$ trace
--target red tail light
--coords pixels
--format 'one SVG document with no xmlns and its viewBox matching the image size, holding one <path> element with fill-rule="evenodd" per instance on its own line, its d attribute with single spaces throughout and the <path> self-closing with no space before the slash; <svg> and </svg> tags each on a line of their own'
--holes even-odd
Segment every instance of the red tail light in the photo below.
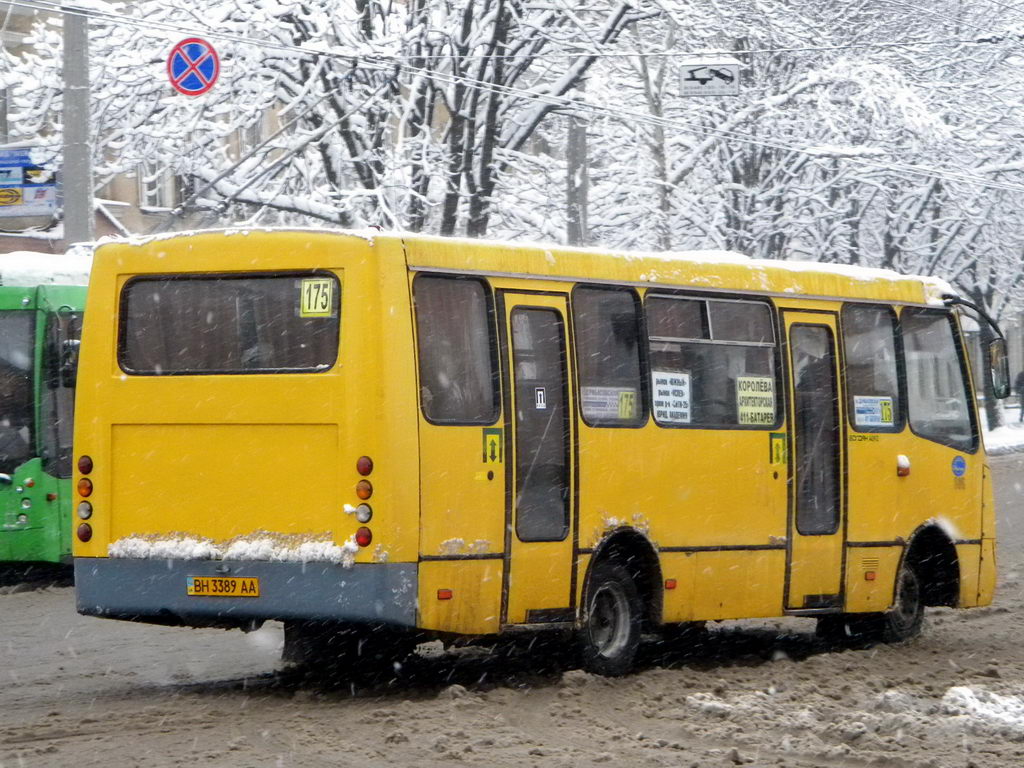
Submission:
<svg viewBox="0 0 1024 768">
<path fill-rule="evenodd" d="M 367 456 L 361 456 L 357 461 L 356 467 L 359 474 L 365 476 L 370 475 L 373 469 L 373 462 L 371 458 Z"/>
<path fill-rule="evenodd" d="M 83 455 L 79 457 L 77 465 L 78 469 L 81 474 L 89 474 L 93 468 L 93 461 L 89 455 Z"/>
<path fill-rule="evenodd" d="M 355 542 L 361 547 L 366 547 L 372 542 L 372 533 L 368 527 L 360 527 L 355 534 Z"/>
<path fill-rule="evenodd" d="M 92 536 L 92 527 L 87 523 L 81 523 L 77 529 L 77 536 L 82 543 L 90 541 Z"/>
</svg>

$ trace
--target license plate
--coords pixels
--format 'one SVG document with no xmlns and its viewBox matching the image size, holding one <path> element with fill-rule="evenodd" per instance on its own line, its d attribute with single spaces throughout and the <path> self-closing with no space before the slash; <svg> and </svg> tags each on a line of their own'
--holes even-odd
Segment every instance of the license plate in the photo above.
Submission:
<svg viewBox="0 0 1024 768">
<path fill-rule="evenodd" d="M 187 595 L 192 596 L 227 597 L 259 597 L 259 580 L 255 577 L 191 577 L 187 578 Z"/>
</svg>

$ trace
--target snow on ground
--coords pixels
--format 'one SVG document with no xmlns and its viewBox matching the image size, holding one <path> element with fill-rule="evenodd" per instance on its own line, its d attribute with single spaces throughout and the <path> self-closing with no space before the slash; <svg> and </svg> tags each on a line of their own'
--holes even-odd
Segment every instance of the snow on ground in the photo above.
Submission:
<svg viewBox="0 0 1024 768">
<path fill-rule="evenodd" d="M 1020 412 L 1017 405 L 1004 405 L 1005 425 L 992 430 L 988 430 L 985 415 L 983 408 L 979 408 L 984 434 L 984 442 L 986 450 L 989 455 L 1000 455 L 1024 451 L 1024 422 L 1019 419 Z"/>
</svg>

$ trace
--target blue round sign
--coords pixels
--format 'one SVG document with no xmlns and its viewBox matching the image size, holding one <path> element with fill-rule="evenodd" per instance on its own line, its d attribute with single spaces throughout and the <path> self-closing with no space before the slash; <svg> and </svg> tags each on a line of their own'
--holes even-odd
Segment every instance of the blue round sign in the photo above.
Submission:
<svg viewBox="0 0 1024 768">
<path fill-rule="evenodd" d="M 188 38 L 175 45 L 167 60 L 167 71 L 172 87 L 182 94 L 194 96 L 204 93 L 213 87 L 219 75 L 219 57 L 211 44 L 199 38 Z"/>
<path fill-rule="evenodd" d="M 955 477 L 959 478 L 964 476 L 967 470 L 967 463 L 963 456 L 956 456 L 952 462 L 952 471 Z"/>
</svg>

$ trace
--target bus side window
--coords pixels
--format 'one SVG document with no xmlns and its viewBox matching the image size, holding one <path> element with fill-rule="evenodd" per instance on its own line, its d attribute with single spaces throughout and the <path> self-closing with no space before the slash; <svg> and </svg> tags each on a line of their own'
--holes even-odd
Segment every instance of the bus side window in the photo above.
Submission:
<svg viewBox="0 0 1024 768">
<path fill-rule="evenodd" d="M 849 419 L 852 428 L 859 432 L 898 432 L 902 430 L 904 417 L 898 378 L 895 313 L 888 307 L 847 304 L 842 311 L 842 332 Z"/>
<path fill-rule="evenodd" d="M 955 337 L 952 317 L 946 312 L 925 309 L 905 308 L 900 318 L 905 358 L 909 417 L 912 430 L 920 436 L 965 452 L 973 452 L 977 446 L 977 438 L 968 396 L 969 389 L 959 347 Z"/>
<path fill-rule="evenodd" d="M 492 424 L 498 415 L 497 369 L 490 295 L 485 283 L 477 279 L 456 278 L 420 275 L 414 280 L 413 290 L 418 346 L 420 397 L 423 414 L 429 422 L 442 424 Z"/>
<path fill-rule="evenodd" d="M 640 328 L 639 305 L 635 292 L 628 289 L 608 289 L 580 286 L 573 293 L 573 313 L 577 367 L 579 376 L 581 413 L 586 424 L 593 426 L 641 426 L 646 420 L 646 409 L 642 394 L 640 359 Z"/>
<path fill-rule="evenodd" d="M 657 422 L 664 426 L 741 427 L 773 427 L 778 421 L 779 399 L 776 395 L 775 341 L 770 308 L 764 302 L 680 298 L 671 296 L 649 296 L 646 305 L 648 326 L 653 410 Z"/>
</svg>

